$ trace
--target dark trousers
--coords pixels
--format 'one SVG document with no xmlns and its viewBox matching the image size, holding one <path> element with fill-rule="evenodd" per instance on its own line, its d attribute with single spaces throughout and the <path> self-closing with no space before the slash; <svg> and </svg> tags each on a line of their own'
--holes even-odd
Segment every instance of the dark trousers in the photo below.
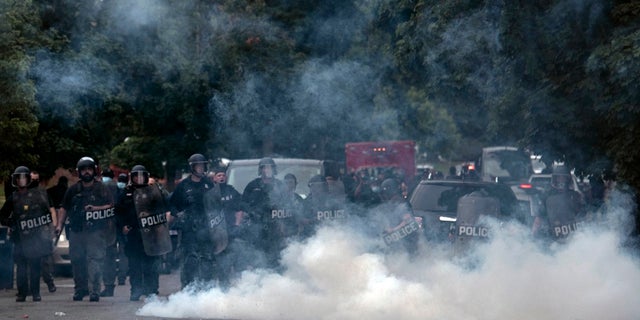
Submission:
<svg viewBox="0 0 640 320">
<path fill-rule="evenodd" d="M 102 278 L 102 272 L 106 250 L 106 243 L 101 231 L 97 231 L 89 232 L 85 231 L 77 232 L 71 231 L 69 234 L 70 255 L 76 292 L 91 293 L 100 294 Z"/>
<path fill-rule="evenodd" d="M 129 271 L 129 279 L 131 287 L 131 296 L 139 295 L 143 295 L 157 294 L 159 287 L 159 270 L 161 257 L 157 256 L 149 256 L 142 252 L 128 253 Z"/>
<path fill-rule="evenodd" d="M 21 254 L 19 254 L 14 256 L 16 267 L 16 280 L 18 291 L 18 296 L 26 297 L 27 295 L 40 296 L 40 281 L 42 257 L 32 258 L 28 258 Z"/>
<path fill-rule="evenodd" d="M 209 282 L 213 281 L 214 277 L 215 262 L 211 254 L 202 255 L 196 252 L 186 252 L 182 258 L 183 262 L 181 272 L 181 284 L 183 288 L 195 282 Z"/>
<path fill-rule="evenodd" d="M 127 257 L 124 252 L 124 236 L 118 235 L 116 242 L 112 245 L 107 247 L 105 255 L 105 262 L 103 270 L 103 281 L 105 286 L 114 286 L 116 277 L 120 282 L 124 282 L 127 276 L 129 263 L 127 261 Z"/>
<path fill-rule="evenodd" d="M 42 273 L 42 277 L 43 281 L 47 284 L 52 284 L 54 281 L 54 269 L 53 256 L 49 255 L 42 258 L 41 267 Z"/>
</svg>

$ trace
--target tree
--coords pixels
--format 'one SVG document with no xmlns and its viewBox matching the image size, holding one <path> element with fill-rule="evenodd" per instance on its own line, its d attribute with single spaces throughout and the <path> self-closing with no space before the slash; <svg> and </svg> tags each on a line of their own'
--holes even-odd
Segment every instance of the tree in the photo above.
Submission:
<svg viewBox="0 0 640 320">
<path fill-rule="evenodd" d="M 38 28 L 40 22 L 37 13 L 31 1 L 23 1 L 1 0 L 0 5 L 0 75 L 0 138 L 0 153 L 4 155 L 0 161 L 0 175 L 7 178 L 17 165 L 26 165 L 32 168 L 38 161 L 38 154 L 31 152 L 34 145 L 35 138 L 38 131 L 37 104 L 35 98 L 35 89 L 33 83 L 28 79 L 27 75 L 33 59 L 26 53 L 34 49 L 48 45 L 46 34 L 42 34 Z"/>
</svg>

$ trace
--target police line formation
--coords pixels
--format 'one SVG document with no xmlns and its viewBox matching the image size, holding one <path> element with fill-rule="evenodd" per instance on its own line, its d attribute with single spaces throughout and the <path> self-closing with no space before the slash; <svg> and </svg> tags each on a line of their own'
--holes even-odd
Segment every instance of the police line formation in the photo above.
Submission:
<svg viewBox="0 0 640 320">
<path fill-rule="evenodd" d="M 114 294 L 115 265 L 113 256 L 118 246 L 123 247 L 128 261 L 128 274 L 131 287 L 130 300 L 137 301 L 143 296 L 158 295 L 160 266 L 170 253 L 179 252 L 181 286 L 198 285 L 216 285 L 224 289 L 230 286 L 235 276 L 244 270 L 259 268 L 280 269 L 279 258 L 288 241 L 309 238 L 321 224 L 345 221 L 349 217 L 363 218 L 358 222 L 369 235 L 381 238 L 389 251 L 404 250 L 410 254 L 416 253 L 422 221 L 414 216 L 410 205 L 403 195 L 403 182 L 388 176 L 381 183 L 379 193 L 364 189 L 367 185 L 359 183 L 346 199 L 343 186 L 337 189 L 322 176 L 314 176 L 309 181 L 310 194 L 304 199 L 295 192 L 296 177 L 288 173 L 283 180 L 276 178 L 278 168 L 272 158 L 261 158 L 257 170 L 258 176 L 248 184 L 241 195 L 233 186 L 226 184 L 225 167 L 215 167 L 209 173 L 208 160 L 201 154 L 194 154 L 188 158 L 190 175 L 178 183 L 171 194 L 158 183 L 150 183 L 150 174 L 143 165 L 135 165 L 119 184 L 112 180 L 99 180 L 97 163 L 90 157 L 81 157 L 76 166 L 79 181 L 68 188 L 56 205 L 45 189 L 33 185 L 30 170 L 22 165 L 14 170 L 11 181 L 15 191 L 9 194 L 0 212 L 0 223 L 11 227 L 18 290 L 16 301 L 23 302 L 30 295 L 34 301 L 41 301 L 39 285 L 43 260 L 50 259 L 55 241 L 64 229 L 68 238 L 74 285 L 73 301 L 81 301 L 88 296 L 91 303 Z M 537 216 L 533 223 L 533 234 L 539 233 L 545 220 L 549 222 L 553 237 L 561 238 L 576 230 L 575 217 L 581 209 L 578 197 L 567 188 L 569 175 L 561 169 L 552 176 L 555 192 L 544 197 L 546 216 Z M 456 228 L 449 236 L 466 241 L 456 241 L 456 250 L 462 250 L 467 239 L 489 237 L 489 227 L 480 224 L 478 212 L 498 212 L 499 200 L 480 194 L 468 194 L 465 199 L 473 199 L 474 206 L 466 206 L 461 198 Z M 48 289 L 52 292 L 56 289 L 51 278 Z M 177 243 L 171 235 L 177 232 L 181 235 Z"/>
</svg>

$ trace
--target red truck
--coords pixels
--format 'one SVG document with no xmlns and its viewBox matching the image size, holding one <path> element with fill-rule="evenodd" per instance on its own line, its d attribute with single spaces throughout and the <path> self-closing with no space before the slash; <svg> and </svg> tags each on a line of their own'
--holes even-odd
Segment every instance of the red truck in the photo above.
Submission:
<svg viewBox="0 0 640 320">
<path fill-rule="evenodd" d="M 410 140 L 402 141 L 355 142 L 346 143 L 345 147 L 346 165 L 347 172 L 351 173 L 366 169 L 377 173 L 383 170 L 389 169 L 397 171 L 400 168 L 406 182 L 410 181 L 416 175 L 415 152 L 415 142 Z"/>
</svg>

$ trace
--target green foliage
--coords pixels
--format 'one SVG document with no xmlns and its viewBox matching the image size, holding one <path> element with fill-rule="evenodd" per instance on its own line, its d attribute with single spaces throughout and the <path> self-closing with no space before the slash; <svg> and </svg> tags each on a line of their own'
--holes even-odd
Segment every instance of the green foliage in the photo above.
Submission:
<svg viewBox="0 0 640 320">
<path fill-rule="evenodd" d="M 30 1 L 17 1 L 1 0 L 0 5 L 0 76 L 0 145 L 0 154 L 4 155 L 0 161 L 0 176 L 6 177 L 19 165 L 33 166 L 37 161 L 37 154 L 31 153 L 38 128 L 38 119 L 36 115 L 35 89 L 33 83 L 27 80 L 26 76 L 31 63 L 32 59 L 27 53 L 35 47 L 46 44 L 36 27 L 39 21 Z"/>
<path fill-rule="evenodd" d="M 198 151 L 210 157 L 243 158 L 274 154 L 341 159 L 345 142 L 381 139 L 415 139 L 424 153 L 455 160 L 472 160 L 480 147 L 491 144 L 517 144 L 544 155 L 548 160 L 564 160 L 594 172 L 614 163 L 623 178 L 639 186 L 638 153 L 632 146 L 638 134 L 640 56 L 639 7 L 635 1 L 559 1 L 516 2 L 399 0 L 395 1 L 233 1 L 171 0 L 146 2 L 126 1 L 0 1 L 0 92 L 3 98 L 0 113 L 0 152 L 14 156 L 0 160 L 0 173 L 5 174 L 19 162 L 38 166 L 40 171 L 52 171 L 59 166 L 72 166 L 84 154 L 126 168 L 141 163 L 155 174 L 163 175 L 162 161 L 166 161 L 169 174 L 182 170 L 189 155 Z"/>
</svg>

